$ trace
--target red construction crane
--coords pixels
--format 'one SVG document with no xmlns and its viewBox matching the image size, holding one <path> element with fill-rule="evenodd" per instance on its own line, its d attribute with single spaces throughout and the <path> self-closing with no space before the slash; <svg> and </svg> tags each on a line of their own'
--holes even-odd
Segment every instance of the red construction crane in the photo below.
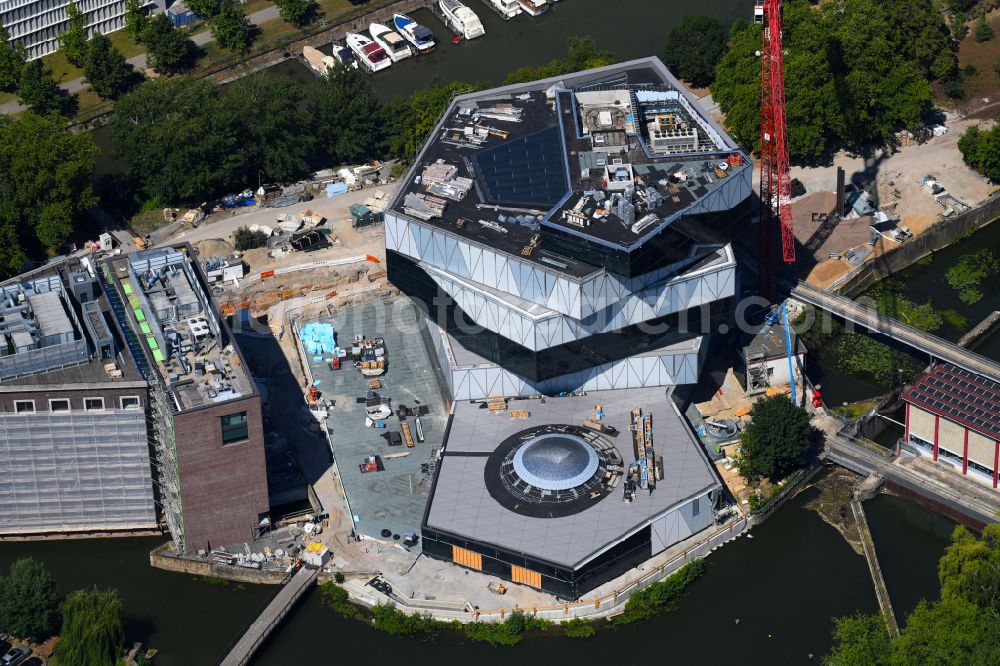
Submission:
<svg viewBox="0 0 1000 666">
<path fill-rule="evenodd" d="M 786 139 L 785 97 L 783 65 L 782 0 L 766 0 L 755 5 L 755 19 L 763 24 L 763 46 L 761 51 L 762 75 L 761 133 L 760 138 L 760 255 L 761 287 L 764 294 L 773 298 L 780 266 L 777 256 L 777 227 L 780 226 L 781 252 L 784 263 L 795 263 L 795 240 L 790 206 L 791 186 L 789 171 L 789 157 Z"/>
</svg>

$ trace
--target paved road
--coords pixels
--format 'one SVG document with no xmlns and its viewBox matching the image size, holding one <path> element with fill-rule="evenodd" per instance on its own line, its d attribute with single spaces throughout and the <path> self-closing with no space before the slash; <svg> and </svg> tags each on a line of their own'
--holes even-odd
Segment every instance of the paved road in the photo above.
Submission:
<svg viewBox="0 0 1000 666">
<path fill-rule="evenodd" d="M 854 323 L 907 344 L 928 354 L 937 359 L 948 362 L 972 372 L 1000 381 L 1000 364 L 938 337 L 918 330 L 846 298 L 824 291 L 800 282 L 790 291 L 793 297 L 839 316 Z"/>
<path fill-rule="evenodd" d="M 279 18 L 280 14 L 277 6 L 272 5 L 250 15 L 249 18 L 252 23 L 259 26 L 268 21 Z M 62 83 L 61 87 L 71 94 L 77 93 L 88 86 L 83 77 Z M 192 41 L 199 47 L 214 41 L 211 31 L 207 30 L 191 36 Z M 27 108 L 16 101 L 13 101 L 0 105 L 0 112 L 9 114 L 19 112 Z M 146 54 L 142 53 L 126 60 L 138 71 L 146 69 Z"/>
</svg>

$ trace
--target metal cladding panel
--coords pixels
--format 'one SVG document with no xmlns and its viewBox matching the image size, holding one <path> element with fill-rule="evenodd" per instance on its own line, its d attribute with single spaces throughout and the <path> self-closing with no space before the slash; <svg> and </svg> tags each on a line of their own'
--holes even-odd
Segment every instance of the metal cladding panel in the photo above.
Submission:
<svg viewBox="0 0 1000 666">
<path fill-rule="evenodd" d="M 697 350 L 685 353 L 641 356 L 630 358 L 539 382 L 533 382 L 497 366 L 469 368 L 452 368 L 449 373 L 455 401 L 485 399 L 493 395 L 524 396 L 539 394 L 551 395 L 581 390 L 589 391 L 668 386 L 697 383 L 701 356 Z"/>
<path fill-rule="evenodd" d="M 428 274 L 442 290 L 449 294 L 466 315 L 476 324 L 501 335 L 533 351 L 543 350 L 594 335 L 613 331 L 733 296 L 735 292 L 735 269 L 726 264 L 711 271 L 694 276 L 682 275 L 667 283 L 645 289 L 582 321 L 556 312 L 529 316 L 519 307 L 506 301 L 494 292 L 488 293 L 479 285 L 461 282 L 435 270 L 429 270 Z"/>
</svg>

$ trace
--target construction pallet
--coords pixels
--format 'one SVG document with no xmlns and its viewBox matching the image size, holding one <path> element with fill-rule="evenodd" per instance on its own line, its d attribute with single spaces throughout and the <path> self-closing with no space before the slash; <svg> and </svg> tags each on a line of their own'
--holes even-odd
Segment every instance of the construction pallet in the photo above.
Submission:
<svg viewBox="0 0 1000 666">
<path fill-rule="evenodd" d="M 501 397 L 490 397 L 487 402 L 487 406 L 490 413 L 499 413 L 507 410 L 507 402 L 505 398 Z"/>
<path fill-rule="evenodd" d="M 381 381 L 377 379 L 369 379 L 367 383 L 368 384 L 368 388 L 373 390 L 378 389 L 382 387 Z"/>
<path fill-rule="evenodd" d="M 530 412 L 526 410 L 514 410 L 509 413 L 509 417 L 511 420 L 518 419 L 526 419 L 530 417 Z"/>
<path fill-rule="evenodd" d="M 408 423 L 402 423 L 401 428 L 403 436 L 405 443 L 408 448 L 413 448 L 415 445 L 414 440 L 411 433 L 410 428 Z"/>
</svg>

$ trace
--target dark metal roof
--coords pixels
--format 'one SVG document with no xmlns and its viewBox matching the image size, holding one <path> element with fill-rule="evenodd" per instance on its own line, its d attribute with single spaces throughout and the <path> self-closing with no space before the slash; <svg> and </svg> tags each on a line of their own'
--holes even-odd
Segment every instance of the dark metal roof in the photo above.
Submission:
<svg viewBox="0 0 1000 666">
<path fill-rule="evenodd" d="M 912 387 L 904 393 L 904 400 L 930 412 L 953 421 L 992 439 L 1000 440 L 1000 383 L 950 364 L 937 364 L 932 370 L 915 381 Z"/>
</svg>

